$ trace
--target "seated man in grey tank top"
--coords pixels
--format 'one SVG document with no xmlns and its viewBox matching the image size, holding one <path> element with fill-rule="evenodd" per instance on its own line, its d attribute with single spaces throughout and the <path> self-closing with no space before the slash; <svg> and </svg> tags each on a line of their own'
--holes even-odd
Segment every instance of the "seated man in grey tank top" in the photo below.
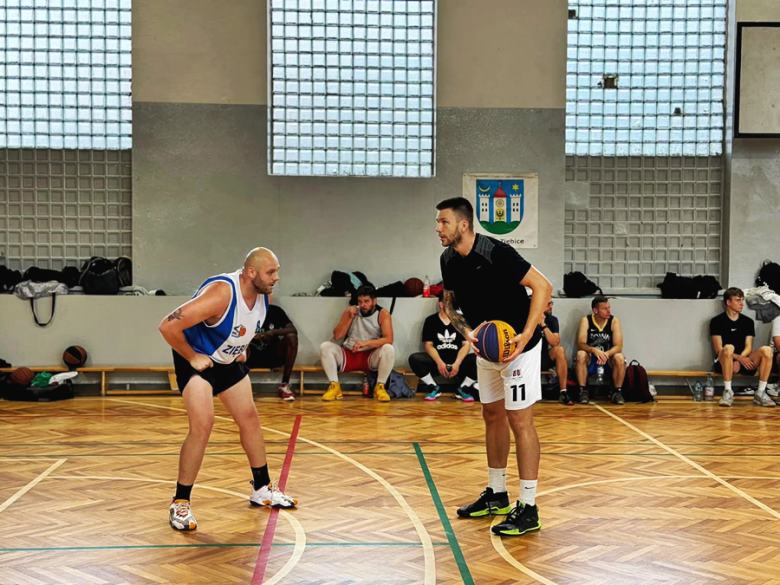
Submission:
<svg viewBox="0 0 780 585">
<path fill-rule="evenodd" d="M 385 402 L 391 399 L 384 387 L 395 364 L 395 351 L 393 345 L 392 317 L 389 312 L 378 305 L 376 291 L 372 285 L 362 286 L 357 290 L 358 306 L 351 306 L 344 311 L 339 322 L 334 329 L 334 338 L 337 342 L 344 339 L 342 347 L 332 341 L 326 341 L 321 344 L 321 358 L 323 368 L 330 382 L 330 386 L 323 396 L 323 400 L 332 401 L 342 398 L 342 392 L 338 378 L 338 372 L 367 371 L 377 371 L 378 375 L 374 393 L 377 400 Z"/>
</svg>

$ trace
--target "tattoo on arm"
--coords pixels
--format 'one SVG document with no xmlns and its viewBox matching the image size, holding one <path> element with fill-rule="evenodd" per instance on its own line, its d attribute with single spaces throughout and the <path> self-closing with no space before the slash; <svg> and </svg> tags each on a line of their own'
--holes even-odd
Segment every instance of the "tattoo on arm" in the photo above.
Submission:
<svg viewBox="0 0 780 585">
<path fill-rule="evenodd" d="M 451 291 L 444 291 L 444 303 L 445 311 L 453 326 L 465 337 L 468 330 L 470 329 L 468 324 L 463 316 L 455 311 L 454 306 L 455 294 Z"/>
<path fill-rule="evenodd" d="M 181 320 L 183 316 L 183 312 L 181 308 L 178 308 L 171 314 L 167 317 L 168 322 L 175 320 Z"/>
</svg>

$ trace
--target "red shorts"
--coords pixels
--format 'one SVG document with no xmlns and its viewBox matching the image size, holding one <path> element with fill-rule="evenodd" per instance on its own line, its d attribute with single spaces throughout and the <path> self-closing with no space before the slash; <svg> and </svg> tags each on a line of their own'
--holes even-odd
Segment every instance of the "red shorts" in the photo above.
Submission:
<svg viewBox="0 0 780 585">
<path fill-rule="evenodd" d="M 343 359 L 340 372 L 344 373 L 348 372 L 361 371 L 367 372 L 372 370 L 369 365 L 370 359 L 376 349 L 369 351 L 362 351 L 354 352 L 346 348 L 342 348 L 343 354 Z"/>
</svg>

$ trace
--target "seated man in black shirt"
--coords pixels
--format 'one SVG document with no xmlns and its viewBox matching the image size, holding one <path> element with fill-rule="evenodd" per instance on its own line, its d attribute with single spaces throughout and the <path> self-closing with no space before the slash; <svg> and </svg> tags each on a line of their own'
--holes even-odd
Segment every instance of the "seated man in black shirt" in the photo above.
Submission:
<svg viewBox="0 0 780 585">
<path fill-rule="evenodd" d="M 723 292 L 726 311 L 710 320 L 710 333 L 715 354 L 715 371 L 723 374 L 724 390 L 719 406 L 727 407 L 732 405 L 734 394 L 731 386 L 733 373 L 752 374 L 759 371 L 759 380 L 758 389 L 754 396 L 753 402 L 759 406 L 774 407 L 775 403 L 766 393 L 767 381 L 771 371 L 773 352 L 769 346 L 763 346 L 754 351 L 753 344 L 755 329 L 753 320 L 741 314 L 744 306 L 744 294 L 741 289 L 732 287 Z"/>
<path fill-rule="evenodd" d="M 291 402 L 295 400 L 294 395 L 290 389 L 289 382 L 291 374 L 298 353 L 298 341 L 297 330 L 286 313 L 281 307 L 271 304 L 268 308 L 264 323 L 250 344 L 246 363 L 251 368 L 266 368 L 271 369 L 283 366 L 282 382 L 278 389 L 278 396 L 285 401 Z"/>
<path fill-rule="evenodd" d="M 556 373 L 559 380 L 560 387 L 559 402 L 565 405 L 574 405 L 567 392 L 568 374 L 568 365 L 565 350 L 560 344 L 560 332 L 558 319 L 552 313 L 554 303 L 551 298 L 545 309 L 540 322 L 540 328 L 542 333 L 541 370 L 552 370 Z"/>
<path fill-rule="evenodd" d="M 470 344 L 452 324 L 444 309 L 444 305 L 440 296 L 439 303 L 439 312 L 426 318 L 423 328 L 422 336 L 425 352 L 414 353 L 409 356 L 410 367 L 423 384 L 417 388 L 426 392 L 425 401 L 434 401 L 441 393 L 439 386 L 435 384 L 434 376 L 439 375 L 448 378 L 462 380 L 453 397 L 472 403 L 474 399 L 469 390 L 475 385 L 477 376 L 476 363 L 476 355 L 470 352 Z"/>
</svg>

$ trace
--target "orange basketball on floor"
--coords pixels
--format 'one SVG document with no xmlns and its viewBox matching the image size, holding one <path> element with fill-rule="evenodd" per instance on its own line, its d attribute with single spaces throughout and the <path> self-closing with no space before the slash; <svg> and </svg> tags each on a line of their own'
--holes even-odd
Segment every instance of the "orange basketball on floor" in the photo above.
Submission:
<svg viewBox="0 0 780 585">
<path fill-rule="evenodd" d="M 63 354 L 63 361 L 69 370 L 74 370 L 85 365 L 88 355 L 86 351 L 83 347 L 75 345 L 67 348 Z"/>
<path fill-rule="evenodd" d="M 12 372 L 10 376 L 9 382 L 14 385 L 18 385 L 27 387 L 31 384 L 33 379 L 35 375 L 33 371 L 29 368 L 25 367 L 19 367 Z"/>
</svg>

